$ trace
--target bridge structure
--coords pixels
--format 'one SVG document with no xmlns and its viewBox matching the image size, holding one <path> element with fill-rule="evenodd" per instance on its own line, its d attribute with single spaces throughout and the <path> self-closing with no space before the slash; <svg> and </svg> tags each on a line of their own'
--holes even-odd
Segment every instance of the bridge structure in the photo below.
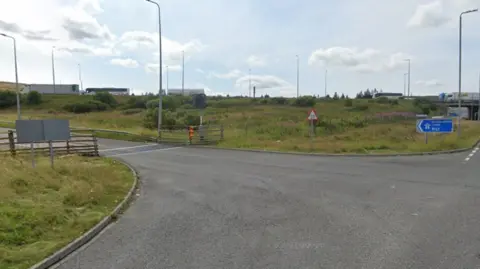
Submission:
<svg viewBox="0 0 480 269">
<path fill-rule="evenodd" d="M 479 104 L 480 100 L 475 100 L 471 99 L 473 100 L 462 100 L 461 103 L 461 107 L 465 107 L 468 108 L 469 114 L 469 118 L 470 120 L 474 120 L 478 119 Z M 447 112 L 448 107 L 458 107 L 458 101 L 444 101 L 438 100 L 433 102 L 443 109 L 443 112 L 446 116 Z"/>
</svg>

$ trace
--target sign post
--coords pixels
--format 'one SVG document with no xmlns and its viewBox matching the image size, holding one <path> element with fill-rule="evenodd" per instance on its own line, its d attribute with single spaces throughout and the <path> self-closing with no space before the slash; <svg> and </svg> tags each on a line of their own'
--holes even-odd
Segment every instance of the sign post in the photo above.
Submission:
<svg viewBox="0 0 480 269">
<path fill-rule="evenodd" d="M 315 109 L 312 108 L 309 113 L 307 120 L 309 120 L 310 125 L 310 129 L 311 145 L 311 150 L 313 150 L 313 141 L 315 133 L 315 123 L 316 123 L 318 119 Z"/>
<path fill-rule="evenodd" d="M 425 135 L 425 143 L 428 143 L 428 133 L 452 133 L 454 128 L 453 127 L 453 120 L 451 119 L 419 119 L 421 120 L 417 120 L 416 128 L 418 133 L 424 133 Z"/>
</svg>

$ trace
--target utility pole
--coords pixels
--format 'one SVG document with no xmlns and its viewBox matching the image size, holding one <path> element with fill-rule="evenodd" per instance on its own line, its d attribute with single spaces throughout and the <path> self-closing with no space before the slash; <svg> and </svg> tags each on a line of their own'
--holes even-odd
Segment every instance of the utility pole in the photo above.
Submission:
<svg viewBox="0 0 480 269">
<path fill-rule="evenodd" d="M 167 64 L 166 69 L 166 89 L 168 95 L 169 87 L 169 67 Z M 182 90 L 182 96 L 183 94 L 183 88 Z"/>
<path fill-rule="evenodd" d="M 299 98 L 299 57 L 300 56 L 296 55 L 297 61 L 297 98 Z"/>
<path fill-rule="evenodd" d="M 458 127 L 457 136 L 460 137 L 461 131 L 461 123 L 460 125 L 461 119 L 461 102 L 462 82 L 462 30 L 463 24 L 462 19 L 463 21 L 463 15 L 475 12 L 479 11 L 477 10 L 479 9 L 476 9 L 472 10 L 468 10 L 461 13 L 459 17 L 459 65 L 458 92 L 458 112 L 457 114 L 459 115 L 458 120 Z"/>
<path fill-rule="evenodd" d="M 52 49 L 51 55 L 52 65 L 52 69 L 53 85 L 53 91 L 54 95 L 56 93 L 56 89 L 55 74 L 55 69 L 54 52 L 55 46 L 53 46 Z"/>
<path fill-rule="evenodd" d="M 407 73 L 404 73 L 403 79 L 404 85 L 404 96 L 406 96 L 407 92 L 406 93 L 407 85 Z"/>
<path fill-rule="evenodd" d="M 251 69 L 249 69 L 249 97 L 251 97 Z"/>
<path fill-rule="evenodd" d="M 184 76 L 185 70 L 184 72 L 185 68 L 184 53 L 184 51 L 182 51 L 182 95 L 184 95 Z"/>
<path fill-rule="evenodd" d="M 480 72 L 479 75 L 479 104 L 477 114 L 477 120 L 479 120 L 480 122 Z"/>
<path fill-rule="evenodd" d="M 325 97 L 327 97 L 327 79 L 328 71 L 326 68 L 325 72 L 325 76 L 324 80 L 325 86 L 324 84 L 325 90 L 324 88 L 325 92 Z"/>
<path fill-rule="evenodd" d="M 12 36 L 8 35 L 4 33 L 0 33 L 0 36 L 4 36 L 4 37 L 12 39 L 13 43 L 13 50 L 15 75 L 16 93 L 17 113 L 17 120 L 21 120 L 21 111 L 20 96 L 20 92 L 18 74 L 17 55 L 17 49 L 16 42 L 16 38 Z"/>
<path fill-rule="evenodd" d="M 78 64 L 79 78 L 80 83 L 80 87 L 79 96 L 83 90 L 83 83 L 82 79 L 81 66 L 82 65 Z"/>
</svg>

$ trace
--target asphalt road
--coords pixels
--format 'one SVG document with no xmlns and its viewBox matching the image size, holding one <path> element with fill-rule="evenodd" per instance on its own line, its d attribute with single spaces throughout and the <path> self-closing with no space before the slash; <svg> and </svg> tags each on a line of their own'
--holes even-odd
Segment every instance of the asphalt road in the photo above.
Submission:
<svg viewBox="0 0 480 269">
<path fill-rule="evenodd" d="M 140 195 L 119 220 L 90 243 L 55 267 L 62 269 L 89 269 L 230 268 L 369 268 L 443 268 L 448 269 L 480 268 L 480 179 L 477 172 L 480 156 L 474 155 L 465 163 L 468 153 L 442 156 L 364 158 L 318 157 L 284 155 L 189 148 L 177 148 L 104 140 L 100 140 L 103 154 L 123 159 L 136 167 L 142 179 Z"/>
</svg>

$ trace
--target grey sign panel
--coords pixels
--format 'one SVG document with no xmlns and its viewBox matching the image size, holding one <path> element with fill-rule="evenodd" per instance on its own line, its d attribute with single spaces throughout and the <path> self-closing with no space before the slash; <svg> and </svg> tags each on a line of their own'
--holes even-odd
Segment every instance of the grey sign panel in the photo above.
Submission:
<svg viewBox="0 0 480 269">
<path fill-rule="evenodd" d="M 71 137 L 70 132 L 69 120 L 57 119 L 51 119 L 49 120 L 43 120 L 43 124 L 44 140 L 47 141 L 61 141 L 70 140 Z"/>
<path fill-rule="evenodd" d="M 24 143 L 39 142 L 44 141 L 43 126 L 42 120 L 16 120 L 16 130 L 17 142 L 20 143 Z"/>
</svg>

